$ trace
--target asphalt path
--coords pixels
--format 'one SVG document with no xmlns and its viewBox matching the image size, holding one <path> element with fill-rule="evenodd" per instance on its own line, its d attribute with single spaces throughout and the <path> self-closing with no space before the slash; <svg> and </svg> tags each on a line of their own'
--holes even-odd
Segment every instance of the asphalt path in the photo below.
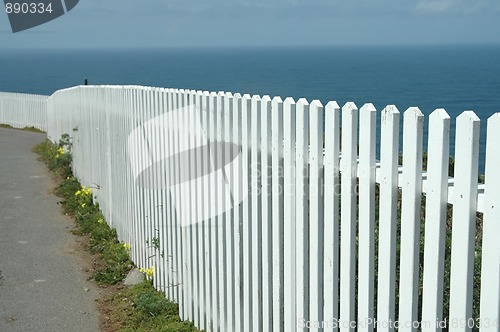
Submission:
<svg viewBox="0 0 500 332">
<path fill-rule="evenodd" d="M 95 300 L 98 296 L 98 290 L 89 282 L 74 250 L 75 236 L 70 233 L 72 226 L 71 220 L 62 214 L 57 202 L 61 200 L 51 193 L 55 185 L 45 165 L 37 159 L 37 155 L 30 151 L 33 146 L 44 139 L 46 135 L 9 129 L 0 128 L 0 332 L 31 331 L 99 331 L 99 317 Z"/>
</svg>

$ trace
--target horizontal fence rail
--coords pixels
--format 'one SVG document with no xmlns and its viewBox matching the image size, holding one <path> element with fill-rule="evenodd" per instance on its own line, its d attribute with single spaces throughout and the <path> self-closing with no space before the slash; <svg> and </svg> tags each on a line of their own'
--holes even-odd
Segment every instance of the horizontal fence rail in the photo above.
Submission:
<svg viewBox="0 0 500 332">
<path fill-rule="evenodd" d="M 15 93 L 10 93 L 0 92 L 0 124 L 9 125 L 15 128 L 33 127 L 42 131 L 47 131 L 47 101 L 50 96 Z"/>
<path fill-rule="evenodd" d="M 90 186 L 109 224 L 117 229 L 120 240 L 130 244 L 132 259 L 140 268 L 155 266 L 154 286 L 180 305 L 180 315 L 206 331 L 374 331 L 442 331 L 499 331 L 500 299 L 500 189 L 500 112 L 488 118 L 485 177 L 478 181 L 479 119 L 469 110 L 457 118 L 454 162 L 450 165 L 450 117 L 444 109 L 437 109 L 426 119 L 417 107 L 401 112 L 394 106 L 388 106 L 379 113 L 372 104 L 339 106 L 335 101 L 322 106 L 321 102 L 224 93 L 134 86 L 81 86 L 58 91 L 47 100 L 47 137 L 55 142 L 66 132 L 73 140 L 73 172 L 85 186 Z M 428 147 L 423 146 L 424 127 L 428 127 Z M 377 142 L 377 120 L 380 124 L 381 140 Z M 13 120 L 0 113 L 2 122 Z M 380 145 L 380 161 L 375 159 Z"/>
</svg>

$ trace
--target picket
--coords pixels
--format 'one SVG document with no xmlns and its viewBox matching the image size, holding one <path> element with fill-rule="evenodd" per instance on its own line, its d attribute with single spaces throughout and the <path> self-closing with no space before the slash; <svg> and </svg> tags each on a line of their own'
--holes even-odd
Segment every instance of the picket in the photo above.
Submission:
<svg viewBox="0 0 500 332">
<path fill-rule="evenodd" d="M 233 291 L 234 297 L 234 324 L 233 331 L 243 330 L 242 297 L 243 290 L 242 263 L 243 261 L 242 256 L 243 250 L 241 237 L 242 233 L 241 220 L 242 222 L 242 211 L 240 202 L 234 201 L 233 233 L 234 263 L 233 267 L 234 271 L 234 287 Z M 243 182 L 245 178 L 243 170 L 242 153 L 242 143 L 241 132 L 242 124 L 241 120 L 242 98 L 240 94 L 235 93 L 233 103 L 233 119 L 232 123 L 233 133 L 233 142 L 237 145 L 238 161 L 235 166 L 231 169 L 231 180 L 235 185 L 233 193 L 243 198 L 244 187 Z"/>
<path fill-rule="evenodd" d="M 364 273 L 359 273 L 358 282 L 358 322 L 363 322 L 358 328 L 359 331 L 373 331 L 373 323 L 369 321 L 374 317 L 374 273 L 375 251 L 375 174 L 376 152 L 376 110 L 373 104 L 365 104 L 360 110 L 359 115 L 360 119 L 359 148 L 359 164 L 358 168 L 359 186 L 359 246 L 358 271 L 364 271 Z"/>
<path fill-rule="evenodd" d="M 324 319 L 331 322 L 338 321 L 339 315 L 339 292 L 338 288 L 339 284 L 339 223 L 339 167 L 340 135 L 340 106 L 335 102 L 329 102 L 325 108 L 325 132 L 324 181 L 325 185 L 324 194 L 324 219 L 324 287 L 323 299 L 324 297 L 323 315 Z M 324 331 L 337 331 L 339 328 L 330 323 L 330 326 L 325 327 Z"/>
<path fill-rule="evenodd" d="M 356 270 L 355 266 L 356 256 L 356 228 L 357 200 L 356 183 L 357 175 L 358 111 L 357 106 L 353 103 L 346 103 L 342 109 L 342 127 L 341 150 L 342 156 L 340 162 L 341 184 L 341 212 L 340 273 L 340 317 L 341 331 L 355 331 L 355 318 L 354 314 L 355 310 L 355 290 Z"/>
<path fill-rule="evenodd" d="M 220 181 L 216 181 L 215 190 L 215 200 L 216 204 L 220 204 L 217 210 L 222 212 L 216 216 L 217 224 L 217 238 L 216 242 L 217 250 L 217 276 L 218 288 L 217 292 L 218 300 L 218 324 L 220 331 L 226 331 L 226 319 L 225 315 L 226 309 L 226 299 L 225 292 L 227 291 L 225 283 L 225 279 L 227 272 L 224 263 L 226 252 L 224 235 L 226 216 L 225 210 L 226 192 L 227 180 L 226 175 L 219 160 L 224 160 L 224 148 L 214 143 L 214 150 L 211 151 L 214 165 L 214 171 L 221 173 Z M 224 109 L 224 92 L 219 92 L 217 95 L 216 111 L 215 115 L 216 119 L 216 135 L 214 138 L 215 142 L 219 142 L 223 141 L 223 135 L 224 129 L 223 125 Z"/>
<path fill-rule="evenodd" d="M 243 331 L 252 331 L 252 287 L 251 278 L 252 274 L 251 257 L 252 250 L 251 243 L 251 231 L 252 195 L 249 194 L 249 188 L 242 188 L 248 198 L 249 199 L 243 200 L 242 212 L 243 212 L 242 220 L 243 228 L 242 232 L 243 244 L 243 250 L 242 254 L 243 262 L 243 294 L 242 298 L 243 304 Z M 248 186 L 251 186 L 250 173 L 247 166 L 251 164 L 250 154 L 251 112 L 251 105 L 252 101 L 250 95 L 246 94 L 242 96 L 242 106 L 241 110 L 242 124 L 242 161 L 243 167 L 247 172 L 242 173 L 243 182 L 246 182 Z"/>
<path fill-rule="evenodd" d="M 271 150 L 271 171 L 272 213 L 270 222 L 272 229 L 271 241 L 272 259 L 272 287 L 271 285 L 272 293 L 272 323 L 271 330 L 280 332 L 284 331 L 283 320 L 283 309 L 284 305 L 283 300 L 284 296 L 283 289 L 283 243 L 284 221 L 284 183 L 283 179 L 284 159 L 284 149 L 283 122 L 284 118 L 283 101 L 279 96 L 272 99 L 271 122 L 272 122 L 271 129 Z"/>
<path fill-rule="evenodd" d="M 420 273 L 419 263 L 420 247 L 420 219 L 422 200 L 423 126 L 424 117 L 419 108 L 409 108 L 404 114 L 403 147 L 403 170 L 401 187 L 402 191 L 401 224 L 400 269 L 399 298 L 399 318 L 401 331 L 417 331 L 412 322 L 418 322 L 418 293 Z"/>
<path fill-rule="evenodd" d="M 324 108 L 320 101 L 316 100 L 310 104 L 309 120 L 310 124 L 309 139 L 310 143 L 309 162 L 309 202 L 310 206 L 309 215 L 310 219 L 309 228 L 309 262 L 310 266 L 309 273 L 309 291 L 310 321 L 315 322 L 323 321 L 323 261 L 324 207 L 323 183 L 324 175 L 324 152 L 323 154 L 324 140 L 323 136 L 324 130 Z M 311 329 L 319 332 L 319 326 L 315 325 Z"/>
<path fill-rule="evenodd" d="M 262 322 L 260 330 L 268 331 L 272 329 L 272 273 L 273 275 L 272 266 L 273 259 L 272 244 L 272 217 L 271 174 L 270 170 L 271 168 L 272 142 L 271 131 L 272 121 L 271 117 L 272 105 L 272 99 L 268 96 L 263 96 L 261 102 L 261 110 L 260 119 L 261 127 L 260 150 L 260 160 L 261 194 L 260 192 L 261 200 L 260 204 L 261 208 L 261 236 L 262 242 L 261 246 L 262 268 L 262 283 L 260 287 L 262 290 Z"/>
<path fill-rule="evenodd" d="M 382 112 L 381 127 L 381 175 L 380 192 L 379 215 L 379 235 L 378 258 L 378 276 L 377 319 L 381 322 L 391 322 L 395 321 L 395 288 L 396 266 L 396 241 L 397 213 L 398 187 L 398 166 L 399 144 L 399 112 L 395 106 L 391 105 L 385 108 Z M 391 331 L 395 328 L 387 324 L 382 324 L 376 331 Z"/>
<path fill-rule="evenodd" d="M 308 184 L 309 158 L 309 104 L 306 99 L 298 99 L 296 106 L 296 198 L 295 202 L 296 214 L 295 243 L 296 277 L 296 311 L 298 320 L 309 321 L 309 305 L 308 301 L 309 297 L 309 235 L 309 188 Z"/>
<path fill-rule="evenodd" d="M 450 118 L 444 109 L 437 109 L 429 117 L 428 158 L 427 171 L 427 179 L 428 185 L 426 197 L 424 259 L 422 309 L 422 321 L 432 323 L 422 327 L 422 331 L 434 331 L 439 330 L 434 323 L 442 321 L 443 301 L 443 283 L 446 217 L 448 182 L 449 137 L 450 131 Z"/>
<path fill-rule="evenodd" d="M 296 283 L 295 268 L 296 264 L 295 237 L 295 223 L 296 219 L 295 212 L 295 170 L 296 152 L 295 148 L 296 142 L 296 103 L 291 97 L 284 100 L 284 146 L 283 150 L 284 160 L 284 168 L 283 172 L 284 182 L 284 250 L 284 331 L 290 331 L 296 329 L 297 314 L 296 309 Z"/>
<path fill-rule="evenodd" d="M 224 289 L 225 287 L 225 305 L 227 309 L 227 313 L 225 327 L 226 331 L 234 331 L 234 305 L 233 301 L 234 297 L 234 279 L 230 276 L 234 276 L 233 263 L 234 255 L 233 238 L 234 234 L 233 230 L 234 222 L 234 216 L 235 210 L 233 209 L 230 211 L 226 212 L 226 218 L 224 223 L 225 231 L 224 229 L 225 235 L 224 243 L 226 250 L 225 254 L 226 266 L 226 275 Z M 233 130 L 232 123 L 234 110 L 233 109 L 233 95 L 227 92 L 224 96 L 224 115 L 223 113 L 224 126 L 223 141 L 228 142 L 233 142 L 232 131 Z M 224 154 L 223 161 L 228 158 L 232 161 L 237 157 L 234 153 L 234 149 L 228 149 L 225 144 L 224 149 Z M 226 180 L 228 184 L 234 183 L 234 176 L 233 168 L 231 168 L 225 173 Z M 233 203 L 234 207 L 234 194 L 231 192 Z"/>
<path fill-rule="evenodd" d="M 480 119 L 471 111 L 462 113 L 457 119 L 456 140 L 455 146 L 460 148 L 455 151 L 455 166 L 454 175 L 456 179 L 454 187 L 455 203 L 453 207 L 451 267 L 450 302 L 450 322 L 462 319 L 472 319 L 472 304 L 476 223 L 477 186 L 478 180 L 479 137 Z M 449 331 L 469 331 L 473 329 L 467 324 L 455 327 L 451 326 Z"/>
<path fill-rule="evenodd" d="M 260 147 L 261 143 L 261 123 L 262 101 L 261 96 L 253 95 L 251 102 L 250 128 L 251 156 L 251 160 L 248 165 L 250 168 L 250 181 L 249 179 L 250 190 L 249 194 L 252 200 L 251 209 L 251 261 L 252 307 L 252 326 L 253 330 L 262 330 L 262 209 L 260 197 L 261 193 L 262 176 Z"/>
<path fill-rule="evenodd" d="M 205 219 L 202 224 L 203 233 L 204 263 L 204 272 L 205 276 L 204 283 L 205 295 L 204 293 L 205 320 L 204 329 L 209 330 L 212 326 L 212 318 L 213 310 L 211 299 L 212 294 L 211 273 L 212 270 L 210 244 L 211 220 Z M 202 127 L 205 128 L 205 134 L 207 138 L 207 143 L 210 142 L 209 137 L 209 92 L 203 92 L 201 113 L 202 121 Z M 204 203 L 202 212 L 203 211 L 204 215 L 209 215 L 210 213 L 211 202 L 209 189 L 210 187 L 210 183 L 207 178 L 202 184 L 203 188 L 203 194 L 202 199 Z M 202 158 L 203 168 L 210 170 L 211 168 L 211 159 L 208 153 L 208 149 L 202 149 Z"/>
</svg>

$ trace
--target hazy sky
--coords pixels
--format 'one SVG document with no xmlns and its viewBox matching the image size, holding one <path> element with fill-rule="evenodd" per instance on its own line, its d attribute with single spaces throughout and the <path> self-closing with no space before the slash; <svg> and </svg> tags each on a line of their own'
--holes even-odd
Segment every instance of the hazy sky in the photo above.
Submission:
<svg viewBox="0 0 500 332">
<path fill-rule="evenodd" d="M 0 48 L 90 48 L 115 47 L 218 46 L 293 45 L 385 44 L 500 43 L 500 1 L 496 0 L 290 0 L 149 0 L 143 1 L 121 0 L 80 0 L 79 5 L 67 14 L 46 24 L 24 32 L 13 34 L 10 29 L 7 16 L 4 12 L 0 12 Z"/>
</svg>

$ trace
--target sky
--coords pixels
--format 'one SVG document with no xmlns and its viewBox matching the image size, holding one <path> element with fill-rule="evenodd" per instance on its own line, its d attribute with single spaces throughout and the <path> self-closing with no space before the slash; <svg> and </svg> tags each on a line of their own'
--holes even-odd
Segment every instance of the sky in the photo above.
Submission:
<svg viewBox="0 0 500 332">
<path fill-rule="evenodd" d="M 75 48 L 97 48 L 208 47 L 258 46 L 357 45 L 459 44 L 480 43 L 500 43 L 500 1 L 496 0 L 181 0 L 80 0 L 79 4 L 70 12 L 50 22 L 26 31 L 13 34 L 6 14 L 0 11 L 0 49 L 44 48 L 48 49 Z"/>
</svg>

